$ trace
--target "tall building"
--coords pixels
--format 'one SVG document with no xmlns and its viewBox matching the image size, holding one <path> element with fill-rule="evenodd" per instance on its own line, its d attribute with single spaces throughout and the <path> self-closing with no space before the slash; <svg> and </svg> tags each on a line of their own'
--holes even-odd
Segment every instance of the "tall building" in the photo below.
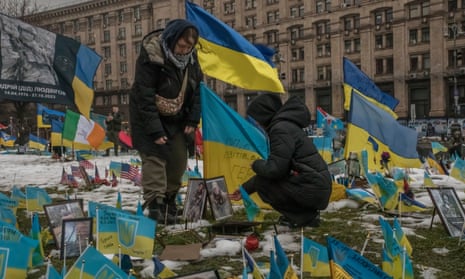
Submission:
<svg viewBox="0 0 465 279">
<path fill-rule="evenodd" d="M 361 68 L 382 90 L 394 96 L 401 102 L 395 110 L 401 119 L 457 118 L 465 116 L 465 28 L 465 6 L 463 1 L 439 0 L 400 1 L 364 0 L 209 0 L 195 2 L 242 34 L 253 43 L 264 43 L 276 49 L 275 61 L 282 81 L 289 94 L 302 97 L 315 116 L 316 105 L 337 117 L 344 117 L 343 102 L 343 79 L 342 62 L 344 55 Z M 127 113 L 128 92 L 133 80 L 135 63 L 143 36 L 152 30 L 163 28 L 170 19 L 185 17 L 184 0 L 94 0 L 29 16 L 26 20 L 31 23 L 75 39 L 94 49 L 103 58 L 96 75 L 94 84 L 95 90 L 94 112 L 106 114 L 114 104 L 119 105 L 122 112 Z M 248 101 L 256 94 L 207 77 L 206 82 L 232 107 L 244 115 Z"/>
</svg>

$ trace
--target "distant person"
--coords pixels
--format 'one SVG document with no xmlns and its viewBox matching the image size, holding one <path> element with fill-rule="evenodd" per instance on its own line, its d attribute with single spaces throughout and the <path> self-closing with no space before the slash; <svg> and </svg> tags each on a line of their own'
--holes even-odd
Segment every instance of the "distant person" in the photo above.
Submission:
<svg viewBox="0 0 465 279">
<path fill-rule="evenodd" d="M 177 214 L 176 196 L 182 184 L 182 178 L 187 167 L 188 153 L 188 146 L 192 146 L 193 134 L 200 121 L 200 83 L 204 78 L 198 61 L 195 47 L 199 39 L 199 30 L 195 25 L 188 21 L 181 19 L 176 19 L 169 22 L 163 31 L 157 30 L 150 33 L 143 38 L 140 53 L 136 63 L 135 78 L 130 95 L 130 122 L 133 147 L 138 151 L 142 161 L 142 180 L 144 207 L 149 209 L 149 217 L 161 223 L 175 223 Z"/>
<path fill-rule="evenodd" d="M 122 119 L 119 110 L 118 106 L 113 106 L 111 111 L 108 115 L 105 122 L 107 126 L 107 136 L 110 141 L 113 142 L 114 146 L 114 155 L 118 157 L 119 143 L 119 133 L 121 129 L 121 125 Z M 106 149 L 106 156 L 110 156 L 110 149 Z"/>
<path fill-rule="evenodd" d="M 427 137 L 432 137 L 436 135 L 434 125 L 433 127 L 432 123 L 428 123 L 427 125 L 426 134 Z"/>
<path fill-rule="evenodd" d="M 270 152 L 267 159 L 260 159 L 253 162 L 252 170 L 257 174 L 243 184 L 244 190 L 249 194 L 257 192 L 261 199 L 283 215 L 282 222 L 292 227 L 313 226 L 319 226 L 319 211 L 327 208 L 332 189 L 332 179 L 326 163 L 319 153 L 316 147 L 303 129 L 309 126 L 311 119 L 310 111 L 298 97 L 290 97 L 287 102 L 282 104 L 279 94 L 263 94 L 254 99 L 247 110 L 247 115 L 257 122 L 266 132 L 269 138 Z M 240 191 L 238 190 L 231 195 L 231 199 L 236 200 L 241 199 Z"/>
<path fill-rule="evenodd" d="M 455 130 L 452 135 L 448 143 L 449 147 L 448 148 L 450 156 L 459 156 L 461 159 L 463 154 L 462 153 L 463 139 L 462 134 L 460 130 Z"/>
</svg>

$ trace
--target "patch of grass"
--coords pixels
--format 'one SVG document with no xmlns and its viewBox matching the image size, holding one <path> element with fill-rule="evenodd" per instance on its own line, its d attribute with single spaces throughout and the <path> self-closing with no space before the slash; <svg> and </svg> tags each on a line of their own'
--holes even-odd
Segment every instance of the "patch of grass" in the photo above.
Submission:
<svg viewBox="0 0 465 279">
<path fill-rule="evenodd" d="M 362 218 L 368 214 L 384 214 L 375 208 L 359 209 L 342 208 L 336 212 L 322 213 L 322 221 L 319 228 L 305 228 L 304 236 L 326 245 L 325 235 L 330 235 L 356 250 L 360 252 L 367 238 L 368 231 L 370 230 L 371 236 L 367 244 L 364 256 L 376 265 L 381 265 L 381 254 L 382 244 L 374 239 L 382 239 L 378 221 L 368 222 Z M 463 261 L 465 257 L 465 244 L 458 246 L 458 239 L 450 237 L 441 224 L 437 224 L 431 229 L 415 228 L 416 236 L 407 236 L 413 248 L 412 260 L 414 267 L 415 278 L 420 278 L 424 269 L 433 267 L 439 270 L 435 276 L 442 279 L 465 278 L 463 271 Z M 186 274 L 211 269 L 218 269 L 222 278 L 231 278 L 242 273 L 242 256 L 238 254 L 234 256 L 224 256 L 210 257 L 184 265 L 181 269 L 174 271 L 178 274 Z M 176 245 L 196 243 L 206 243 L 215 237 L 210 228 L 199 228 L 194 231 L 168 232 L 162 226 L 158 226 L 153 253 L 160 255 L 165 245 Z M 264 222 L 262 226 L 256 227 L 255 231 L 261 239 L 275 229 L 272 224 L 278 218 L 279 214 L 273 211 L 266 211 Z M 28 236 L 31 226 L 31 220 L 26 214 L 24 209 L 18 209 L 17 214 L 18 229 L 24 234 Z M 45 274 L 45 266 L 34 268 L 27 279 L 37 279 Z M 237 210 L 232 220 L 247 220 L 244 210 Z M 64 262 L 54 257 L 52 261 L 53 266 L 60 272 Z M 45 254 L 49 255 L 52 249 L 56 249 L 53 243 L 49 243 L 44 246 Z M 45 215 L 41 214 L 39 219 L 42 228 L 47 228 L 48 224 Z M 294 253 L 293 258 L 296 265 L 300 265 L 300 253 Z M 256 257 L 256 262 L 268 263 L 269 259 L 265 257 Z M 448 253 L 442 255 L 432 250 L 442 248 Z M 76 259 L 68 259 L 67 264 L 68 270 Z M 298 237 L 300 233 L 300 229 L 294 229 L 291 233 Z M 142 267 L 135 264 L 135 272 L 139 273 Z M 307 274 L 303 278 L 313 278 Z M 137 274 L 135 278 L 141 278 Z M 385 215 L 386 218 L 393 217 Z"/>
</svg>

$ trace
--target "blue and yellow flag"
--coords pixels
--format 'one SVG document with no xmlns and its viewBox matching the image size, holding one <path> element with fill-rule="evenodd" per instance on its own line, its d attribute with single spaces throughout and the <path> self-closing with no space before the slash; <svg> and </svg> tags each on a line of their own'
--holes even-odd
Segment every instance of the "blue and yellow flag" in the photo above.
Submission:
<svg viewBox="0 0 465 279">
<path fill-rule="evenodd" d="M 377 197 L 372 193 L 362 188 L 346 188 L 346 192 L 347 196 L 354 199 L 355 200 L 365 202 L 378 206 L 379 204 Z"/>
<path fill-rule="evenodd" d="M 29 140 L 28 144 L 29 148 L 33 149 L 37 149 L 41 151 L 45 151 L 48 145 L 48 143 L 50 142 L 43 138 L 41 138 L 32 134 L 29 134 Z"/>
<path fill-rule="evenodd" d="M 127 212 L 110 206 L 94 203 L 89 200 L 89 216 L 96 216 L 96 233 L 98 236 L 96 240 L 97 244 L 96 246 L 99 251 L 105 254 L 109 254 L 120 253 L 147 259 L 152 257 L 156 225 L 155 221 L 144 216 L 136 215 Z M 96 210 L 98 206 L 98 211 Z"/>
<path fill-rule="evenodd" d="M 409 240 L 404 232 L 400 223 L 397 218 L 394 218 L 393 224 L 393 228 L 395 235 L 396 238 L 401 247 L 405 247 L 406 251 L 410 257 L 412 254 L 412 250 L 413 250 Z"/>
<path fill-rule="evenodd" d="M 255 219 L 260 212 L 260 208 L 257 205 L 250 197 L 246 191 L 244 190 L 242 186 L 239 187 L 239 188 L 244 206 L 248 221 L 255 221 Z"/>
<path fill-rule="evenodd" d="M 163 279 L 166 278 L 170 278 L 176 276 L 177 274 L 172 271 L 163 264 L 157 257 L 153 257 L 152 259 L 154 264 L 154 269 L 153 276 L 154 274 L 155 278 L 159 278 Z"/>
<path fill-rule="evenodd" d="M 46 269 L 45 279 L 63 279 L 63 276 L 58 273 L 58 272 L 53 265 L 52 265 L 50 261 L 49 261 L 47 265 L 47 271 Z"/>
<path fill-rule="evenodd" d="M 42 242 L 41 231 L 38 214 L 35 211 L 32 216 L 32 223 L 31 227 L 30 236 L 33 239 L 38 241 L 38 244 L 33 253 L 32 258 L 32 267 L 38 266 L 43 264 L 45 256 L 43 247 Z"/>
<path fill-rule="evenodd" d="M 112 172 L 118 177 L 120 177 L 121 176 L 122 164 L 121 162 L 111 161 L 109 167 L 110 172 Z"/>
<path fill-rule="evenodd" d="M 6 132 L 0 131 L 0 145 L 2 145 L 6 147 L 14 147 L 15 143 L 17 138 L 15 136 L 7 134 Z"/>
<path fill-rule="evenodd" d="M 281 272 L 276 260 L 275 253 L 273 250 L 270 250 L 270 265 L 269 272 L 267 276 L 267 279 L 282 279 L 284 278 Z"/>
<path fill-rule="evenodd" d="M 60 111 L 50 109 L 41 104 L 37 104 L 37 127 L 40 128 L 51 128 L 52 120 L 63 121 L 65 117 L 65 113 Z"/>
<path fill-rule="evenodd" d="M 392 96 L 386 93 L 381 91 L 378 87 L 369 77 L 347 58 L 345 56 L 343 59 L 344 87 L 344 97 L 345 95 L 344 109 L 349 110 L 351 106 L 351 101 L 352 95 L 357 94 L 388 113 L 397 120 L 397 116 L 394 111 L 396 107 L 400 102 Z"/>
<path fill-rule="evenodd" d="M 93 86 L 93 81 L 97 68 L 100 64 L 101 58 L 95 51 L 73 39 L 31 25 L 12 17 L 0 14 L 3 30 L 2 35 L 9 44 L 2 44 L 2 49 L 8 49 L 8 64 L 4 63 L 2 70 L 2 81 L 6 86 L 0 90 L 0 99 L 8 99 L 19 101 L 41 103 L 56 103 L 76 106 L 83 115 L 89 117 L 94 95 Z M 9 69 L 6 65 L 20 68 L 16 70 Z M 26 56 L 22 55 L 20 51 L 30 54 Z M 35 44 L 29 44 L 32 40 Z M 29 56 L 35 58 L 30 60 Z"/>
<path fill-rule="evenodd" d="M 362 279 L 367 278 L 374 279 L 379 278 L 386 279 L 390 279 L 392 278 L 367 259 L 343 243 L 328 235 L 327 240 L 328 257 L 330 262 L 330 267 L 332 278 L 351 278 Z"/>
<path fill-rule="evenodd" d="M 43 206 L 51 203 L 52 201 L 46 190 L 38 187 L 27 186 L 25 187 L 26 203 L 26 207 L 28 211 L 43 211 Z"/>
<path fill-rule="evenodd" d="M 312 138 L 312 140 L 319 153 L 327 163 L 331 163 L 333 160 L 333 150 L 332 137 L 327 136 L 323 136 L 321 137 L 316 137 Z"/>
<path fill-rule="evenodd" d="M 254 173 L 250 166 L 253 161 L 263 158 L 267 158 L 269 151 L 267 141 L 265 135 L 242 117 L 225 103 L 210 89 L 205 84 L 201 83 L 202 126 L 202 130 L 204 150 L 204 169 L 203 173 L 205 178 L 212 178 L 224 175 L 229 194 L 233 192 L 241 185 L 254 175 Z M 259 198 L 257 194 L 250 196 L 256 201 L 258 206 L 262 208 L 266 205 Z"/>
<path fill-rule="evenodd" d="M 0 278 L 27 278 L 27 272 L 31 259 L 33 251 L 38 244 L 37 241 L 24 236 L 19 232 L 14 233 L 14 235 L 6 236 L 5 227 L 3 227 L 0 239 Z M 11 231 L 16 229 L 10 228 Z"/>
<path fill-rule="evenodd" d="M 431 146 L 433 154 L 436 154 L 440 152 L 448 152 L 448 148 L 439 143 L 440 142 L 433 141 L 432 143 L 431 141 Z"/>
<path fill-rule="evenodd" d="M 415 200 L 404 193 L 400 193 L 399 196 L 398 211 L 401 212 L 418 212 L 425 211 L 428 209 L 426 205 L 416 200 Z"/>
<path fill-rule="evenodd" d="M 276 262 L 280 271 L 280 272 L 283 276 L 283 278 L 290 279 L 296 279 L 298 278 L 295 272 L 290 264 L 286 254 L 285 253 L 281 245 L 277 236 L 278 235 L 274 235 L 274 244 L 276 252 Z"/>
<path fill-rule="evenodd" d="M 15 227 L 17 226 L 16 216 L 15 213 L 12 208 L 8 207 L 0 206 L 0 221 L 7 223 Z"/>
<path fill-rule="evenodd" d="M 423 185 L 426 187 L 437 187 L 434 183 L 431 177 L 425 169 L 424 174 L 424 178 Z"/>
<path fill-rule="evenodd" d="M 400 124 L 390 115 L 383 110 L 369 102 L 357 94 L 352 94 L 351 108 L 348 117 L 348 128 L 345 148 L 346 153 L 352 151 L 359 152 L 366 149 L 368 153 L 368 168 L 371 170 L 381 170 L 382 166 L 381 161 L 381 155 L 386 152 L 390 155 L 389 164 L 391 167 L 412 168 L 421 168 L 421 163 L 417 151 L 417 132 Z"/>
<path fill-rule="evenodd" d="M 328 251 L 326 247 L 308 238 L 303 237 L 303 243 L 302 247 L 303 249 L 302 253 L 303 257 L 303 267 L 301 268 L 303 272 L 309 272 L 312 277 L 330 277 L 330 272 L 328 255 Z"/>
<path fill-rule="evenodd" d="M 198 47 L 198 55 L 200 64 L 203 72 L 207 75 L 242 88 L 250 90 L 254 90 L 284 93 L 284 87 L 280 80 L 276 68 L 271 64 L 267 55 L 263 51 L 252 44 L 240 34 L 232 28 L 209 13 L 194 3 L 189 1 L 185 1 L 186 9 L 186 19 L 194 24 L 199 28 L 200 36 Z"/>
<path fill-rule="evenodd" d="M 450 172 L 450 176 L 460 181 L 465 183 L 465 160 L 464 160 L 459 157 L 457 157 Z"/>
<path fill-rule="evenodd" d="M 0 206 L 3 207 L 7 207 L 13 210 L 13 211 L 16 215 L 16 207 L 17 209 L 19 202 L 9 197 L 2 193 L 0 193 Z"/>
<path fill-rule="evenodd" d="M 243 270 L 246 270 L 245 277 L 243 275 L 243 278 L 247 278 L 248 277 L 247 275 L 248 273 L 252 273 L 252 275 L 253 279 L 264 279 L 264 277 L 260 271 L 260 270 L 257 264 L 251 255 L 250 255 L 245 247 L 242 247 L 242 250 L 244 258 L 245 264 L 245 269 Z"/>
<path fill-rule="evenodd" d="M 336 131 L 345 129 L 344 128 L 344 124 L 341 119 L 338 118 L 331 115 L 325 111 L 321 107 L 317 106 L 316 119 L 317 128 L 319 128 L 323 129 L 323 131 L 324 135 L 329 137 L 333 139 L 336 134 Z"/>
<path fill-rule="evenodd" d="M 67 279 L 73 279 L 78 278 L 83 279 L 106 278 L 135 278 L 132 276 L 127 274 L 101 253 L 91 246 L 88 246 L 78 259 L 73 264 L 64 278 Z"/>
<path fill-rule="evenodd" d="M 389 210 L 393 210 L 397 207 L 399 200 L 399 190 L 393 181 L 387 179 L 379 173 L 371 174 L 373 173 L 367 173 L 366 177 L 373 191 L 377 197 L 382 207 Z"/>
</svg>

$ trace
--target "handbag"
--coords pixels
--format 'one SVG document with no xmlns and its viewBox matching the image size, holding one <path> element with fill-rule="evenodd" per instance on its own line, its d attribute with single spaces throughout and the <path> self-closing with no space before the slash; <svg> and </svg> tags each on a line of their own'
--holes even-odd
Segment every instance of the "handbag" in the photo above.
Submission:
<svg viewBox="0 0 465 279">
<path fill-rule="evenodd" d="M 185 92 L 187 86 L 188 74 L 188 70 L 187 68 L 184 76 L 182 85 L 179 93 L 177 98 L 172 99 L 166 98 L 159 95 L 155 95 L 155 102 L 157 107 L 160 114 L 164 116 L 172 116 L 177 114 L 181 109 L 184 102 L 184 98 Z"/>
</svg>

